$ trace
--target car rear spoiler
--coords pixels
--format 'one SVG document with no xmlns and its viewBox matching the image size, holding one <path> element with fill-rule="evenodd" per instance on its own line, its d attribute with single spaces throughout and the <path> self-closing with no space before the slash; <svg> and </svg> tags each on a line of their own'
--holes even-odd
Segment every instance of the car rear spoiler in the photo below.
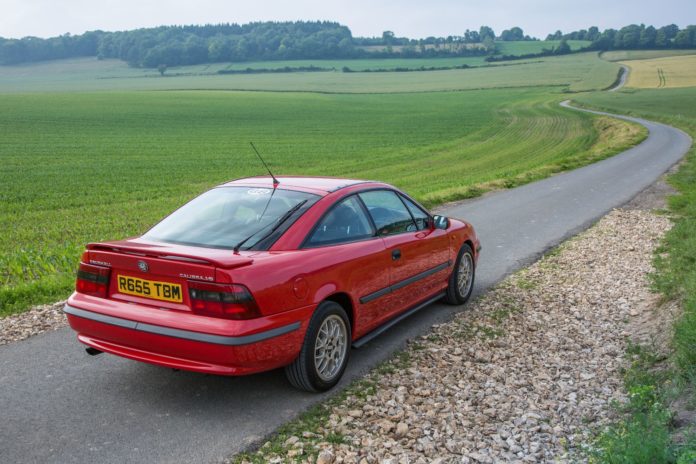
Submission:
<svg viewBox="0 0 696 464">
<path fill-rule="evenodd" d="M 91 243 L 86 246 L 89 251 L 96 251 L 111 252 L 164 259 L 211 265 L 220 268 L 229 269 L 248 265 L 255 261 L 250 257 L 240 256 L 239 254 L 235 254 L 230 250 L 210 249 L 195 247 L 176 246 L 165 244 L 133 243 L 128 241 Z M 190 253 L 186 250 L 191 247 Z"/>
</svg>

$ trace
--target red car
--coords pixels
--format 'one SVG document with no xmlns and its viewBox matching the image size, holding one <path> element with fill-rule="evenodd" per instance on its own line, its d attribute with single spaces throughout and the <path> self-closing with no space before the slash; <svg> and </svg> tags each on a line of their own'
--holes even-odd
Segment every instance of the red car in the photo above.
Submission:
<svg viewBox="0 0 696 464">
<path fill-rule="evenodd" d="M 336 384 L 345 370 L 351 346 L 360 346 L 402 318 L 438 300 L 462 305 L 471 294 L 480 245 L 471 224 L 430 214 L 408 195 L 385 183 L 331 178 L 289 177 L 256 177 L 232 181 L 206 192 L 172 213 L 140 238 L 89 244 L 80 261 L 75 292 L 64 307 L 70 324 L 91 355 L 106 352 L 148 363 L 199 372 L 228 375 L 249 374 L 285 366 L 287 377 L 295 387 L 310 391 L 325 391 Z"/>
</svg>

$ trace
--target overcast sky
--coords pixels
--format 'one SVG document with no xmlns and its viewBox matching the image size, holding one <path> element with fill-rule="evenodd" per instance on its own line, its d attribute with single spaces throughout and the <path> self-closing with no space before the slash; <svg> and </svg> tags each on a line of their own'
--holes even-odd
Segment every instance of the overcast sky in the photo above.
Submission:
<svg viewBox="0 0 696 464">
<path fill-rule="evenodd" d="M 519 25 L 528 34 L 542 38 L 557 29 L 567 32 L 595 25 L 602 29 L 611 27 L 616 28 L 632 23 L 643 23 L 658 26 L 674 23 L 681 27 L 696 23 L 696 0 L 587 0 L 575 1 L 553 0 L 304 0 L 248 0 L 243 2 L 232 0 L 0 0 L 0 36 L 16 38 L 27 36 L 49 37 L 66 33 L 79 34 L 89 30 L 124 30 L 162 25 L 232 22 L 240 23 L 269 20 L 333 20 L 348 26 L 355 36 L 378 36 L 385 30 L 393 30 L 396 35 L 417 38 L 432 36 L 460 35 L 467 29 L 477 29 L 481 24 L 490 25 L 498 33 L 503 29 Z"/>
</svg>

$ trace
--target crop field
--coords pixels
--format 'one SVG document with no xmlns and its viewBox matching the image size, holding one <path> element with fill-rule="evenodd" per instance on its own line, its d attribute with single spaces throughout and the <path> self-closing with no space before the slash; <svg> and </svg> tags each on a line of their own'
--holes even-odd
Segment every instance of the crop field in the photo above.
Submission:
<svg viewBox="0 0 696 464">
<path fill-rule="evenodd" d="M 621 63 L 629 67 L 630 71 L 626 85 L 627 87 L 640 88 L 662 88 L 691 87 L 696 86 L 696 54 L 691 55 L 677 56 L 649 59 L 625 61 Z"/>
<path fill-rule="evenodd" d="M 397 184 L 429 204 L 475 195 L 485 188 L 514 185 L 614 153 L 639 135 L 622 124 L 558 108 L 559 97 L 549 97 L 549 88 L 402 95 L 340 95 L 216 92 L 174 92 L 0 95 L 0 127 L 5 135 L 0 150 L 0 181 L 2 185 L 0 209 L 0 284 L 1 313 L 17 310 L 28 298 L 48 301 L 69 291 L 77 258 L 85 242 L 123 237 L 141 233 L 182 202 L 225 180 L 264 172 L 249 150 L 248 141 L 255 141 L 277 173 L 330 175 L 380 179 Z M 600 138 L 597 123 L 605 130 Z"/>
<path fill-rule="evenodd" d="M 369 59 L 283 60 L 228 63 L 210 63 L 195 65 L 170 67 L 166 72 L 166 76 L 177 75 L 213 75 L 225 70 L 270 69 L 312 67 L 341 71 L 344 66 L 354 71 L 362 71 L 368 69 L 393 69 L 400 68 L 417 69 L 423 67 L 454 67 L 462 65 L 475 66 L 489 66 L 502 65 L 498 63 L 487 63 L 484 57 L 460 57 L 458 58 L 379 58 Z M 132 78 L 159 78 L 160 74 L 157 69 L 129 67 L 126 62 L 114 59 L 98 60 L 94 58 L 75 58 L 70 59 L 6 66 L 0 66 L 0 79 L 8 83 L 13 81 L 50 79 L 54 81 L 95 79 L 106 80 Z"/>
<path fill-rule="evenodd" d="M 617 65 L 597 58 L 596 53 L 546 59 L 538 63 L 478 69 L 482 73 L 470 81 L 446 71 L 366 74 L 374 79 L 346 82 L 335 79 L 350 73 L 311 73 L 301 78 L 291 75 L 258 75 L 245 82 L 254 90 L 275 90 L 271 92 L 218 91 L 206 77 L 94 79 L 86 62 L 77 63 L 85 68 L 26 77 L 42 92 L 20 93 L 0 82 L 0 130 L 4 136 L 0 145 L 0 231 L 0 316 L 67 296 L 73 284 L 75 264 L 86 242 L 127 237 L 142 233 L 171 210 L 210 187 L 233 178 L 264 173 L 247 144 L 253 140 L 277 173 L 343 176 L 380 179 L 400 186 L 428 205 L 477 195 L 488 189 L 514 186 L 602 158 L 629 146 L 645 134 L 634 126 L 557 107 L 565 88 L 604 88 L 615 79 Z M 95 81 L 109 83 L 108 92 L 78 92 Z M 425 92 L 430 89 L 493 87 L 496 82 L 501 88 L 448 92 Z M 192 90 L 161 91 L 170 82 L 187 82 Z M 132 91 L 137 81 L 156 82 L 155 91 Z M 310 75 L 334 75 L 334 80 L 311 81 Z M 115 63 L 100 62 L 101 70 L 115 69 Z M 295 86 L 305 86 L 306 92 L 288 92 Z M 402 75 L 418 75 L 416 80 L 402 80 Z M 46 92 L 52 86 L 69 92 Z M 349 89 L 366 93 L 341 93 Z"/>
<path fill-rule="evenodd" d="M 541 58 L 529 61 L 515 61 L 491 67 L 422 72 L 385 73 L 301 72 L 274 74 L 230 75 L 184 75 L 160 77 L 156 71 L 129 68 L 119 62 L 78 61 L 79 71 L 75 71 L 69 64 L 55 63 L 0 67 L 0 93 L 43 92 L 68 91 L 74 92 L 128 90 L 252 90 L 339 93 L 377 93 L 442 91 L 537 86 L 553 86 L 566 87 L 573 91 L 578 91 L 605 88 L 615 81 L 619 65 L 598 58 L 596 52 L 583 54 Z M 364 64 L 366 60 L 357 60 Z"/>
<path fill-rule="evenodd" d="M 692 55 L 696 54 L 696 50 L 692 49 L 671 49 L 669 50 L 625 50 L 609 51 L 602 53 L 601 58 L 606 60 L 615 62 L 619 61 L 640 60 L 666 57 L 675 56 Z"/>
</svg>

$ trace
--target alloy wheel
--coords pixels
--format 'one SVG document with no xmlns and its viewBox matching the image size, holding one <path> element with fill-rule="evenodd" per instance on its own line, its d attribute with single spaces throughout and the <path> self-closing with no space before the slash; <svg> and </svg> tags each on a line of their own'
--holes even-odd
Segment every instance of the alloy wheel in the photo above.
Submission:
<svg viewBox="0 0 696 464">
<path fill-rule="evenodd" d="M 472 256 L 468 253 L 464 253 L 461 258 L 459 265 L 457 277 L 457 285 L 460 295 L 464 296 L 468 295 L 473 281 L 473 261 Z"/>
<path fill-rule="evenodd" d="M 347 339 L 347 328 L 342 318 L 336 315 L 331 315 L 322 322 L 317 335 L 314 352 L 315 367 L 318 375 L 323 381 L 331 381 L 340 372 L 346 356 Z"/>
</svg>

